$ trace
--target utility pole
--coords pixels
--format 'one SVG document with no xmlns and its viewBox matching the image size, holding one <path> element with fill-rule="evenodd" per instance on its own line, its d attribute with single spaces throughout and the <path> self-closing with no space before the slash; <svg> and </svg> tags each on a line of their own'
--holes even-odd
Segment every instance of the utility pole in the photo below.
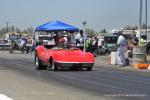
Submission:
<svg viewBox="0 0 150 100">
<path fill-rule="evenodd" d="M 145 0 L 145 18 L 146 30 L 146 43 L 147 41 L 147 0 Z"/>
<path fill-rule="evenodd" d="M 139 34 L 140 32 L 139 37 L 139 41 L 141 39 L 141 35 L 142 25 L 141 26 L 142 22 L 142 16 L 143 4 L 143 0 L 140 0 L 140 10 L 139 23 Z M 146 42 L 147 40 L 147 0 L 145 0 L 145 10 L 144 8 L 145 12 L 145 25 L 146 27 L 145 26 L 146 30 L 145 32 L 146 36 Z"/>
<path fill-rule="evenodd" d="M 85 33 L 86 30 L 85 25 L 86 25 L 86 21 L 82 21 L 84 22 L 82 23 L 84 27 L 84 53 L 86 51 L 85 48 L 86 50 L 85 45 L 85 39 L 86 33 L 85 35 L 86 31 Z"/>
<path fill-rule="evenodd" d="M 141 28 L 142 16 L 142 0 L 140 0 L 140 9 L 139 22 L 139 41 L 141 38 L 141 30 L 142 26 Z"/>
</svg>

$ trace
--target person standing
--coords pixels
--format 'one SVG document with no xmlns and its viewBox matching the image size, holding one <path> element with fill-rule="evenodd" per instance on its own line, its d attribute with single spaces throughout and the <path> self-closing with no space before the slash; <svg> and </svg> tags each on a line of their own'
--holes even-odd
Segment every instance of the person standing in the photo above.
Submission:
<svg viewBox="0 0 150 100">
<path fill-rule="evenodd" d="M 122 33 L 119 33 L 119 36 L 117 40 L 117 64 L 121 67 L 125 66 L 125 53 L 124 55 L 126 48 L 126 40 Z"/>
<path fill-rule="evenodd" d="M 30 53 L 35 50 L 36 45 L 35 38 L 33 38 L 32 41 L 31 47 L 29 51 Z"/>
<path fill-rule="evenodd" d="M 20 41 L 20 45 L 19 46 L 21 47 L 19 47 L 22 53 L 24 52 L 26 46 L 26 42 L 27 43 L 25 38 L 21 38 Z"/>
<path fill-rule="evenodd" d="M 95 57 L 98 55 L 98 41 L 97 37 L 93 37 L 91 41 L 91 53 L 93 53 Z"/>
<path fill-rule="evenodd" d="M 69 42 L 68 39 L 68 37 L 66 33 L 65 35 L 63 35 L 65 45 L 67 42 Z"/>
<path fill-rule="evenodd" d="M 79 30 L 81 31 L 75 36 L 75 40 L 76 46 L 82 50 L 83 50 L 84 46 L 84 39 L 83 30 Z"/>
<path fill-rule="evenodd" d="M 87 37 L 85 41 L 85 44 L 86 52 L 90 52 L 91 46 L 91 38 L 89 37 Z"/>
<path fill-rule="evenodd" d="M 136 37 L 135 33 L 133 36 L 132 43 L 133 41 L 133 46 L 136 46 L 134 47 L 138 46 L 139 41 L 138 38 L 139 37 Z"/>
</svg>

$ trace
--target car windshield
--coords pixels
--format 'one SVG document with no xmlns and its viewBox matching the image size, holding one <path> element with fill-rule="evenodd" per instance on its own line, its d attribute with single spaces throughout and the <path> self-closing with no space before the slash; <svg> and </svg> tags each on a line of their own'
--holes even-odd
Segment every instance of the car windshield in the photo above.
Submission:
<svg viewBox="0 0 150 100">
<path fill-rule="evenodd" d="M 54 38 L 51 37 L 43 36 L 43 40 L 52 40 Z"/>
<path fill-rule="evenodd" d="M 117 37 L 105 37 L 104 39 L 106 43 L 116 43 L 117 41 Z"/>
<path fill-rule="evenodd" d="M 75 44 L 70 42 L 66 42 L 68 43 L 62 43 L 58 44 L 57 48 L 60 48 L 68 50 L 78 50 L 80 48 L 77 48 Z"/>
</svg>

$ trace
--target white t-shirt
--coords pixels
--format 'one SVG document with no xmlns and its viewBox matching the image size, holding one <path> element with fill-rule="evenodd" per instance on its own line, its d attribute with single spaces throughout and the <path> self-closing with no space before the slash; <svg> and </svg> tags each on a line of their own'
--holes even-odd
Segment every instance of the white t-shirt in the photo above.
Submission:
<svg viewBox="0 0 150 100">
<path fill-rule="evenodd" d="M 117 50 L 120 51 L 125 51 L 126 47 L 126 38 L 125 40 L 124 36 L 120 35 L 118 38 L 117 43 L 117 45 L 119 45 Z"/>
<path fill-rule="evenodd" d="M 98 46 L 102 46 L 103 44 L 104 39 L 99 39 L 98 42 Z"/>
<path fill-rule="evenodd" d="M 77 46 L 83 46 L 84 38 L 84 34 L 82 37 L 80 33 L 79 33 L 75 36 L 75 40 L 78 39 L 80 43 L 77 43 Z"/>
<path fill-rule="evenodd" d="M 67 37 L 64 37 L 65 43 L 69 42 L 68 41 Z"/>
<path fill-rule="evenodd" d="M 21 40 L 20 45 L 20 47 L 23 47 L 25 43 L 25 40 Z"/>
</svg>

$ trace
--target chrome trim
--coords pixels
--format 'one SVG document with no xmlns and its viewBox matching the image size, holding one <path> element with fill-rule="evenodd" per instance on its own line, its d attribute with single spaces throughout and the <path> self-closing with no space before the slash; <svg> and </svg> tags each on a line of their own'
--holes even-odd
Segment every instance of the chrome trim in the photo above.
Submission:
<svg viewBox="0 0 150 100">
<path fill-rule="evenodd" d="M 81 63 L 85 64 L 84 63 L 94 64 L 94 62 L 71 62 L 59 61 L 54 61 L 57 63 L 70 63 L 74 64 L 75 63 L 80 64 L 78 63 L 83 64 Z"/>
</svg>

